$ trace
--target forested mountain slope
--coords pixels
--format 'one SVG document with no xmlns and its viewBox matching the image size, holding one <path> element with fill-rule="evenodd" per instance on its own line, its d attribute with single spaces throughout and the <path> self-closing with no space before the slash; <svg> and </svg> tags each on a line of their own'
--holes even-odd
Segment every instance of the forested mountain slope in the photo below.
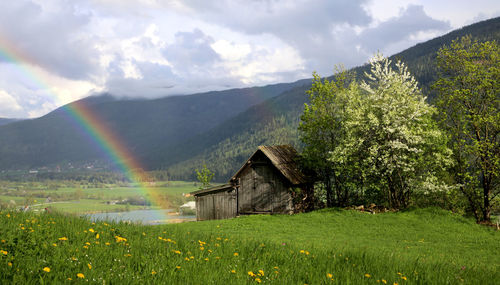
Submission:
<svg viewBox="0 0 500 285">
<path fill-rule="evenodd" d="M 122 143 L 148 167 L 150 162 L 142 160 L 143 154 L 159 148 L 167 148 L 208 130 L 254 105 L 262 102 L 298 85 L 303 85 L 302 80 L 294 83 L 287 83 L 265 86 L 204 93 L 192 95 L 167 97 L 153 100 L 143 99 L 118 99 L 108 94 L 85 98 L 77 102 L 86 106 L 99 118 L 99 123 L 105 125 L 115 133 Z M 91 163 L 105 167 L 110 165 L 106 155 L 87 132 L 62 107 L 42 117 L 0 126 L 0 169 L 23 169 L 71 163 L 75 166 Z"/>
</svg>

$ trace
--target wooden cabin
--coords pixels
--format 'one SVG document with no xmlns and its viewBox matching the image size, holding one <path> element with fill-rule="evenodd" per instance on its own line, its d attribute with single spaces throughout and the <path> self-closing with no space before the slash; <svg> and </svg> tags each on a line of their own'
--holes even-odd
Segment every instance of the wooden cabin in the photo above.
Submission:
<svg viewBox="0 0 500 285">
<path fill-rule="evenodd" d="M 312 185 L 297 167 L 296 159 L 297 153 L 295 149 L 287 144 L 278 146 L 259 146 L 257 150 L 230 179 L 229 183 L 212 188 L 191 192 L 195 197 L 197 213 L 197 220 L 225 219 L 247 214 L 291 214 L 303 210 L 304 202 L 312 201 Z"/>
</svg>

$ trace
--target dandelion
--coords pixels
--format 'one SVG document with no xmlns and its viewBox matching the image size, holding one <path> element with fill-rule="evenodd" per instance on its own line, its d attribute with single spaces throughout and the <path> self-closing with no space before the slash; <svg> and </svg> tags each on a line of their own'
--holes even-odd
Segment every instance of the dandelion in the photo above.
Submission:
<svg viewBox="0 0 500 285">
<path fill-rule="evenodd" d="M 124 257 L 131 257 L 133 255 L 129 254 L 125 254 Z"/>
<path fill-rule="evenodd" d="M 249 270 L 248 275 L 252 277 L 256 276 L 251 270 L 250 272 Z"/>
<path fill-rule="evenodd" d="M 237 271 L 233 269 L 232 268 L 231 273 L 235 274 L 236 272 Z"/>
<path fill-rule="evenodd" d="M 10 262 L 8 262 L 8 266 L 11 267 L 12 267 L 12 263 Z"/>
<path fill-rule="evenodd" d="M 384 279 L 380 280 L 383 282 L 381 283 L 387 284 L 387 281 Z"/>
<path fill-rule="evenodd" d="M 154 275 L 158 273 L 154 270 L 152 270 L 151 274 Z"/>
<path fill-rule="evenodd" d="M 204 247 L 200 247 L 200 250 L 203 251 L 204 249 Z"/>
<path fill-rule="evenodd" d="M 10 214 L 6 214 L 6 217 L 9 218 L 12 216 Z"/>
<path fill-rule="evenodd" d="M 92 245 L 88 242 L 86 242 L 84 243 L 88 246 Z"/>
<path fill-rule="evenodd" d="M 105 245 L 108 246 L 111 244 L 108 242 L 106 242 Z"/>
<path fill-rule="evenodd" d="M 401 278 L 406 281 L 407 279 L 407 277 L 403 276 Z"/>
<path fill-rule="evenodd" d="M 115 239 L 117 243 L 124 242 L 128 241 L 126 240 L 128 239 L 119 236 L 115 236 Z"/>
<path fill-rule="evenodd" d="M 261 283 L 262 282 L 260 278 L 255 278 L 255 280 L 257 283 Z"/>
<path fill-rule="evenodd" d="M 0 250 L 0 253 L 4 254 L 2 255 L 7 255 L 8 253 L 8 252 L 4 250 Z"/>
<path fill-rule="evenodd" d="M 188 261 L 191 260 L 187 257 L 185 257 L 184 260 Z"/>
<path fill-rule="evenodd" d="M 141 234 L 144 236 L 146 236 L 146 233 L 144 232 Z"/>
<path fill-rule="evenodd" d="M 180 266 L 176 266 L 176 269 L 180 269 L 182 267 Z"/>
<path fill-rule="evenodd" d="M 211 253 L 212 253 L 212 250 L 209 249 L 208 252 Z"/>
<path fill-rule="evenodd" d="M 394 282 L 393 285 L 398 285 L 398 283 L 396 282 Z"/>
<path fill-rule="evenodd" d="M 47 272 L 47 273 L 51 271 L 52 270 L 48 267 L 44 267 L 43 270 L 43 271 Z"/>
<path fill-rule="evenodd" d="M 326 274 L 328 278 L 333 278 L 333 274 L 329 273 Z"/>
<path fill-rule="evenodd" d="M 276 266 L 272 267 L 275 269 L 280 269 Z"/>
<path fill-rule="evenodd" d="M 366 278 L 370 278 L 371 276 L 371 275 L 367 273 L 364 275 Z"/>
<path fill-rule="evenodd" d="M 300 250 L 300 254 L 301 252 L 302 254 L 306 252 L 304 250 Z"/>
<path fill-rule="evenodd" d="M 233 255 L 236 257 L 239 256 L 239 253 L 235 252 Z"/>
<path fill-rule="evenodd" d="M 95 232 L 94 229 L 91 228 L 87 231 L 94 233 Z"/>
<path fill-rule="evenodd" d="M 72 278 L 69 278 L 68 276 L 67 280 L 72 281 Z"/>
<path fill-rule="evenodd" d="M 57 247 L 57 244 L 55 243 L 51 244 L 55 247 Z"/>
<path fill-rule="evenodd" d="M 194 259 L 194 256 L 190 256 L 190 259 Z"/>
<path fill-rule="evenodd" d="M 78 259 L 77 258 L 73 256 L 73 257 L 70 258 L 74 261 L 77 261 Z"/>
<path fill-rule="evenodd" d="M 182 253 L 178 250 L 173 250 L 173 252 L 177 254 L 181 254 Z"/>
<path fill-rule="evenodd" d="M 58 239 L 61 241 L 66 241 L 69 239 L 66 237 L 62 237 Z"/>
<path fill-rule="evenodd" d="M 221 259 L 221 257 L 217 256 L 216 257 L 217 260 Z"/>
<path fill-rule="evenodd" d="M 83 278 L 81 279 L 85 278 L 84 274 L 82 273 L 78 273 L 77 276 L 79 278 Z"/>
<path fill-rule="evenodd" d="M 209 261 L 209 258 L 206 258 L 203 260 L 208 261 Z"/>
<path fill-rule="evenodd" d="M 90 271 L 91 268 L 92 270 L 92 266 L 89 262 L 87 265 Z"/>
<path fill-rule="evenodd" d="M 100 237 L 99 233 L 97 233 L 95 238 L 97 239 L 101 238 Z"/>
</svg>

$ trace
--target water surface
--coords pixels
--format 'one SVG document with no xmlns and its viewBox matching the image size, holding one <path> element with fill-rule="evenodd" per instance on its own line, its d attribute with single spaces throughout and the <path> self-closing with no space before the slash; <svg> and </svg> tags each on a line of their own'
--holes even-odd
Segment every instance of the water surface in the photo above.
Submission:
<svg viewBox="0 0 500 285">
<path fill-rule="evenodd" d="M 190 216 L 176 215 L 172 209 L 166 209 L 156 210 L 151 209 L 147 210 L 137 210 L 122 212 L 118 212 L 98 213 L 85 215 L 93 221 L 109 221 L 120 222 L 120 221 L 153 225 L 161 224 L 176 223 L 196 220 L 196 216 L 188 215 Z"/>
</svg>

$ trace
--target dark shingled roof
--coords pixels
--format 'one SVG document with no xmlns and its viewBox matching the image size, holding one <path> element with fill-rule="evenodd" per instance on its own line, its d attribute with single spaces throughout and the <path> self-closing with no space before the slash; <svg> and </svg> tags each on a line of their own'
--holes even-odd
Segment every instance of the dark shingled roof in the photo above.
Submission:
<svg viewBox="0 0 500 285">
<path fill-rule="evenodd" d="M 267 157 L 280 173 L 291 182 L 292 185 L 296 185 L 303 184 L 308 182 L 306 178 L 303 173 L 299 170 L 296 162 L 297 152 L 292 146 L 288 145 L 279 145 L 277 146 L 259 146 L 257 151 L 252 155 L 242 167 L 231 179 L 231 180 L 235 178 L 240 173 L 256 154 L 260 151 Z"/>
</svg>

